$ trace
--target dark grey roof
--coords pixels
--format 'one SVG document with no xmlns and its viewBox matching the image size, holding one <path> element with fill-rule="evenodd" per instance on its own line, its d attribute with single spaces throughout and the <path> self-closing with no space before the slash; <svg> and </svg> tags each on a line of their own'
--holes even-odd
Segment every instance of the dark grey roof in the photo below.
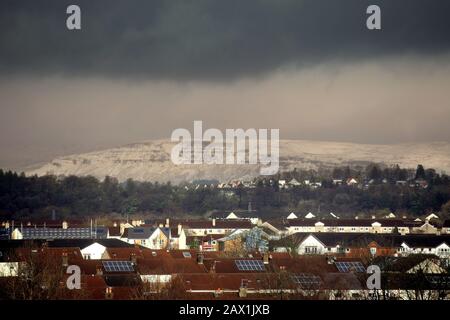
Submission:
<svg viewBox="0 0 450 320">
<path fill-rule="evenodd" d="M 96 232 L 89 227 L 81 228 L 69 228 L 65 229 L 61 228 L 33 228 L 21 228 L 20 230 L 24 239 L 78 239 L 101 238 L 106 238 L 107 234 L 106 232 L 106 228 L 102 227 L 98 227 Z"/>
<path fill-rule="evenodd" d="M 408 235 L 402 236 L 397 236 L 395 239 L 399 246 L 404 242 L 410 247 L 425 247 L 423 248 L 432 247 L 436 247 L 444 243 L 450 246 L 450 234 L 442 235 L 415 234 Z"/>
<path fill-rule="evenodd" d="M 9 239 L 9 229 L 4 228 L 0 228 L 0 240 L 5 240 Z"/>
<path fill-rule="evenodd" d="M 436 247 L 443 243 L 450 244 L 450 235 L 411 234 L 405 235 L 382 234 L 364 233 L 296 233 L 280 240 L 271 242 L 271 246 L 281 246 L 284 244 L 292 244 L 299 245 L 307 236 L 312 235 L 327 247 L 335 247 L 338 245 L 342 247 L 352 247 L 367 246 L 370 242 L 375 242 L 379 245 L 385 247 L 390 247 L 395 248 L 400 247 L 401 243 L 406 243 L 408 246 L 416 248 L 427 247 Z"/>
<path fill-rule="evenodd" d="M 134 245 L 129 244 L 121 240 L 112 238 L 113 239 L 59 239 L 51 240 L 47 241 L 49 247 L 65 247 L 78 248 L 82 249 L 94 243 L 98 243 L 108 248 L 122 248 L 133 247 Z"/>
<path fill-rule="evenodd" d="M 133 228 L 126 228 L 123 236 L 124 238 L 140 240 L 144 239 L 148 239 L 154 232 L 157 228 L 155 227 L 137 227 Z"/>
</svg>

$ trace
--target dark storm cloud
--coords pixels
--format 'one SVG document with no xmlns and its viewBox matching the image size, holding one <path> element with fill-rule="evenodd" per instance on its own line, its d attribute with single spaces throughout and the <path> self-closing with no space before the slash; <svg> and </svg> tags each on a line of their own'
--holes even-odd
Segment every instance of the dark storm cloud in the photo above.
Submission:
<svg viewBox="0 0 450 320">
<path fill-rule="evenodd" d="M 54 74 L 146 77 L 156 79 L 211 79 L 236 78 L 264 73 L 288 64 L 299 66 L 311 65 L 330 60 L 346 61 L 407 53 L 422 54 L 438 54 L 446 52 L 450 47 L 450 0 L 424 0 L 328 0 L 228 0 L 224 1 L 198 0 L 105 1 L 79 0 L 64 1 L 60 0 L 2 0 L 0 6 L 0 74 Z M 69 31 L 65 28 L 66 8 L 69 4 L 78 4 L 82 10 L 82 31 Z M 378 4 L 382 10 L 382 31 L 370 31 L 365 28 L 366 9 L 369 4 Z"/>
</svg>

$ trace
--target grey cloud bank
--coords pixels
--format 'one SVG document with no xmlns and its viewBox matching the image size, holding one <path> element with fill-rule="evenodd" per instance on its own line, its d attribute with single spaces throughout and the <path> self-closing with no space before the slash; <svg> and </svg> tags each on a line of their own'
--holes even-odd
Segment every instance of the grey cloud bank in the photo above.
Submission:
<svg viewBox="0 0 450 320">
<path fill-rule="evenodd" d="M 0 15 L 0 72 L 7 74 L 55 74 L 136 77 L 177 80 L 194 79 L 220 80 L 261 74 L 288 64 L 307 66 L 334 59 L 348 61 L 402 53 L 414 53 L 433 54 L 445 52 L 450 48 L 450 18 L 450 2 L 443 0 L 379 0 L 375 2 L 382 8 L 382 31 L 369 31 L 366 27 L 366 8 L 374 1 L 360 0 L 281 0 L 213 1 L 209 0 L 137 1 L 100 0 L 92 1 L 20 0 L 2 0 Z M 76 2 L 82 8 L 82 30 L 73 32 L 65 28 L 66 6 Z"/>
</svg>

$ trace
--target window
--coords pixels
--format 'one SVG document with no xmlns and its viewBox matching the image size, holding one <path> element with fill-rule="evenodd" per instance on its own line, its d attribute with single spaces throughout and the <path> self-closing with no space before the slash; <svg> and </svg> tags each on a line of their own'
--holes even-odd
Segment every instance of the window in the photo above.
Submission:
<svg viewBox="0 0 450 320">
<path fill-rule="evenodd" d="M 305 249 L 305 253 L 308 254 L 317 254 L 318 252 L 318 248 L 315 246 L 306 246 Z"/>
</svg>

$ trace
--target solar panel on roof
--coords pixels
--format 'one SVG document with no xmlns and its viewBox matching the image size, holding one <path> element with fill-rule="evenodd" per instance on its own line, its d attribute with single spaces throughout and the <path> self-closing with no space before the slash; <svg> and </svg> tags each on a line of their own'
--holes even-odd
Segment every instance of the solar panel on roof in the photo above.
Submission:
<svg viewBox="0 0 450 320">
<path fill-rule="evenodd" d="M 361 262 L 357 262 L 351 261 L 353 262 L 335 262 L 335 264 L 339 272 L 348 272 L 353 271 L 361 273 L 363 273 L 366 271 L 363 264 Z"/>
<path fill-rule="evenodd" d="M 134 269 L 130 261 L 103 261 L 103 265 L 106 272 L 132 272 L 135 270 Z"/>
<path fill-rule="evenodd" d="M 320 286 L 322 282 L 320 277 L 311 274 L 301 273 L 302 274 L 293 275 L 293 281 L 298 284 L 304 289 L 315 288 Z"/>
<path fill-rule="evenodd" d="M 235 263 L 239 271 L 264 271 L 264 266 L 263 261 L 259 260 L 235 260 Z"/>
</svg>

